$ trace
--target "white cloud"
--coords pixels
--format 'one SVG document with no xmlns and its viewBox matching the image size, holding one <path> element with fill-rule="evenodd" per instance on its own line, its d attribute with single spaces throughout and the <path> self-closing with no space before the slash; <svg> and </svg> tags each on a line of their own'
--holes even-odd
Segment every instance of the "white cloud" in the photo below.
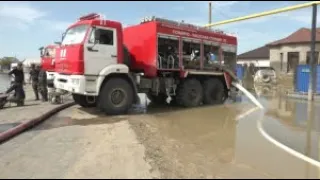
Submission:
<svg viewBox="0 0 320 180">
<path fill-rule="evenodd" d="M 60 21 L 53 20 L 49 20 L 45 19 L 46 20 L 39 20 L 39 24 L 43 24 L 41 25 L 45 27 L 45 28 L 50 29 L 56 31 L 60 31 L 61 33 L 65 31 L 68 27 L 69 26 L 73 23 L 72 22 Z"/>
<path fill-rule="evenodd" d="M 7 2 L 5 3 L 1 3 L 0 6 L 0 17 L 4 18 L 8 18 L 13 20 L 22 22 L 27 23 L 31 23 L 40 18 L 44 17 L 46 14 L 46 13 L 42 11 L 32 7 L 31 6 L 30 4 L 22 2 Z"/>
<path fill-rule="evenodd" d="M 310 24 L 311 26 L 312 16 L 312 12 L 311 8 L 307 8 L 309 9 L 303 9 L 290 12 L 286 12 L 279 15 L 290 20 L 296 21 L 302 23 L 304 24 L 302 25 Z M 320 15 L 319 17 L 320 12 L 318 9 L 317 14 L 317 23 L 319 23 L 320 21 Z"/>
<path fill-rule="evenodd" d="M 47 17 L 48 13 L 44 11 L 32 6 L 30 3 L 26 2 L 21 2 L 15 1 L 17 2 L 0 2 L 0 19 L 1 21 L 0 28 L 14 28 L 22 30 L 26 30 L 32 25 L 44 26 L 52 30 L 62 31 L 66 29 L 66 27 L 71 23 L 67 22 L 54 20 L 49 20 Z"/>
</svg>

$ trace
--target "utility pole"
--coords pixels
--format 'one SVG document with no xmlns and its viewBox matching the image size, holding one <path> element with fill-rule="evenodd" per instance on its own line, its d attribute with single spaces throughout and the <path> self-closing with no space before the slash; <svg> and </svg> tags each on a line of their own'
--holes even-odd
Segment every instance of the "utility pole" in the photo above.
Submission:
<svg viewBox="0 0 320 180">
<path fill-rule="evenodd" d="M 308 95 L 308 99 L 309 101 L 313 101 L 314 99 L 314 92 L 316 88 L 316 69 L 317 71 L 316 65 L 317 65 L 315 56 L 315 52 L 316 34 L 317 16 L 317 4 L 313 4 L 312 7 L 312 19 L 311 38 L 311 52 L 310 63 L 309 84 Z"/>
<path fill-rule="evenodd" d="M 209 21 L 209 24 L 213 23 L 212 22 L 212 3 L 213 2 L 209 1 L 209 19 L 208 17 Z M 211 29 L 211 27 L 208 28 Z"/>
</svg>

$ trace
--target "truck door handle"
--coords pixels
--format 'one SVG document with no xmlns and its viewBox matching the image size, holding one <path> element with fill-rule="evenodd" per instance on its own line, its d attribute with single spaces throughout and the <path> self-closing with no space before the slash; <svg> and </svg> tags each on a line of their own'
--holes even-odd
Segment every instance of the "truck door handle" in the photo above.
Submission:
<svg viewBox="0 0 320 180">
<path fill-rule="evenodd" d="M 112 59 L 113 58 L 117 57 L 117 55 L 111 55 Z"/>
<path fill-rule="evenodd" d="M 87 47 L 87 50 L 93 52 L 98 52 L 98 50 L 94 50 L 93 47 Z"/>
</svg>

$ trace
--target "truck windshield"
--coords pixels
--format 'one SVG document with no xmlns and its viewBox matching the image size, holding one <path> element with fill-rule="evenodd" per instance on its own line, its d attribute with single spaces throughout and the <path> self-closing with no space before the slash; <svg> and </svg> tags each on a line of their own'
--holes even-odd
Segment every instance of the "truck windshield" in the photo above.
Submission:
<svg viewBox="0 0 320 180">
<path fill-rule="evenodd" d="M 45 52 L 45 56 L 47 56 L 53 58 L 55 57 L 55 49 L 53 48 L 47 48 Z"/>
<path fill-rule="evenodd" d="M 64 45 L 76 44 L 81 43 L 85 36 L 87 30 L 89 26 L 90 25 L 80 25 L 78 26 L 73 27 L 69 29 L 68 29 L 63 39 L 61 44 Z"/>
</svg>

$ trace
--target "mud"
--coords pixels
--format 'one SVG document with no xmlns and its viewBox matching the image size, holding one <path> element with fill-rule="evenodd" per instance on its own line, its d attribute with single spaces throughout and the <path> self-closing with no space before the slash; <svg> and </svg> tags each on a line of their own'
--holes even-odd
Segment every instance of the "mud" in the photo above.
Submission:
<svg viewBox="0 0 320 180">
<path fill-rule="evenodd" d="M 142 96 L 143 104 L 134 108 L 129 115 L 108 117 L 92 109 L 75 109 L 72 114 L 44 124 L 34 130 L 39 131 L 70 126 L 91 126 L 113 124 L 128 122 L 138 140 L 145 148 L 145 160 L 152 165 L 152 171 L 159 171 L 161 178 L 295 178 L 318 177 L 317 168 L 300 159 L 296 158 L 273 145 L 261 136 L 256 127 L 260 111 L 255 109 L 254 105 L 245 97 L 241 97 L 241 102 L 228 102 L 223 105 L 187 109 L 171 106 L 155 106 Z M 263 127 L 267 133 L 278 141 L 299 152 L 318 160 L 317 148 L 319 143 L 315 140 L 319 130 L 312 130 L 314 135 L 302 135 L 310 131 L 310 125 L 303 128 L 298 132 L 287 127 L 288 125 L 284 123 L 285 117 L 277 115 L 283 111 L 283 107 L 288 108 L 287 104 L 297 103 L 283 97 L 284 89 L 265 86 L 263 87 L 253 85 L 252 91 L 259 100 L 266 108 L 266 112 L 263 116 Z M 307 121 L 304 117 L 306 113 L 304 109 L 302 117 L 297 117 L 302 121 Z M 295 114 L 291 113 L 288 121 L 293 121 Z M 284 170 L 283 166 L 289 167 L 295 171 Z"/>
</svg>

